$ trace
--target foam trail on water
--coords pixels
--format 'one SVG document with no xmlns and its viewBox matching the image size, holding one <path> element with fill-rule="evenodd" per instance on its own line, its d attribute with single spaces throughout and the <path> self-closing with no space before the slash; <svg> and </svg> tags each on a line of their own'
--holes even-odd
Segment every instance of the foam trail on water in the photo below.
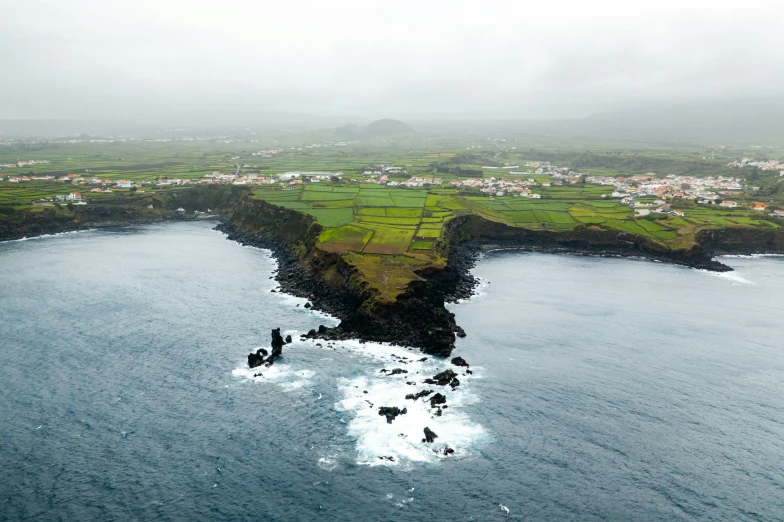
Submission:
<svg viewBox="0 0 784 522">
<path fill-rule="evenodd" d="M 36 236 L 26 237 L 20 238 L 15 240 L 11 240 L 8 242 L 19 242 L 23 241 L 43 239 L 71 235 L 80 233 L 85 232 L 91 232 L 97 229 L 86 229 L 82 230 L 70 231 L 52 234 L 44 234 Z"/>
<path fill-rule="evenodd" d="M 739 283 L 749 285 L 754 285 L 755 283 L 745 278 L 739 274 L 735 271 L 727 272 L 717 272 L 705 270 L 700 271 L 710 275 L 724 279 L 732 283 Z"/>
<path fill-rule="evenodd" d="M 719 257 L 726 258 L 744 258 L 751 259 L 769 257 L 784 257 L 784 254 L 768 253 L 770 254 L 749 254 L 723 255 Z"/>
</svg>

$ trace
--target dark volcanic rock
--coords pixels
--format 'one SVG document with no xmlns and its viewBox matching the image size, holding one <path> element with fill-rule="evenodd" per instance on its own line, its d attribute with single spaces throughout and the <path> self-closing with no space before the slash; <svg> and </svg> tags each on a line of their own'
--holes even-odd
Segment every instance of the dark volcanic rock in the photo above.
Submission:
<svg viewBox="0 0 784 522">
<path fill-rule="evenodd" d="M 454 348 L 455 334 L 464 335 L 465 331 L 456 324 L 454 314 L 447 310 L 443 303 L 469 298 L 479 281 L 469 273 L 481 252 L 506 248 L 612 257 L 633 256 L 717 271 L 727 271 L 732 269 L 710 258 L 715 253 L 755 253 L 784 251 L 784 234 L 765 232 L 759 237 L 745 237 L 742 231 L 705 231 L 696 247 L 687 252 L 661 251 L 661 246 L 633 234 L 581 226 L 569 232 L 531 231 L 488 221 L 478 216 L 462 216 L 451 220 L 444 227 L 439 254 L 447 256 L 446 267 L 429 266 L 416 271 L 417 277 L 394 302 L 384 304 L 371 302 L 373 295 L 360 285 L 353 285 L 356 268 L 339 255 L 319 250 L 316 245 L 322 229 L 312 217 L 263 202 L 241 199 L 228 216 L 232 223 L 222 223 L 216 228 L 226 233 L 228 239 L 247 245 L 271 250 L 279 265 L 275 278 L 279 284 L 278 291 L 306 298 L 311 305 L 340 319 L 339 326 L 310 332 L 307 336 L 335 340 L 357 339 L 361 342 L 374 341 L 421 348 L 427 354 L 449 356 Z"/>
<path fill-rule="evenodd" d="M 463 338 L 467 335 L 463 328 L 459 326 L 458 325 L 455 332 L 457 336 L 458 337 Z"/>
<path fill-rule="evenodd" d="M 449 455 L 454 453 L 455 451 L 455 450 L 449 447 L 446 447 L 444 450 L 444 455 Z"/>
<path fill-rule="evenodd" d="M 403 369 L 397 368 L 396 368 L 390 371 L 389 374 L 390 375 L 406 374 L 409 372 L 408 371 Z"/>
<path fill-rule="evenodd" d="M 456 366 L 464 367 L 468 368 L 470 366 L 469 365 L 463 358 L 458 356 L 458 357 L 453 358 L 451 361 L 452 364 Z"/>
<path fill-rule="evenodd" d="M 292 342 L 292 338 L 291 335 L 287 335 L 285 339 L 285 343 L 288 344 Z"/>
<path fill-rule="evenodd" d="M 394 419 L 399 415 L 406 414 L 407 412 L 407 408 L 401 409 L 397 407 L 380 407 L 378 414 L 386 417 L 387 423 L 391 424 Z"/>
<path fill-rule="evenodd" d="M 254 353 L 250 353 L 248 356 L 248 364 L 249 368 L 254 368 L 259 366 L 264 363 L 264 358 L 267 354 L 267 350 L 260 348 Z"/>
<path fill-rule="evenodd" d="M 415 394 L 406 394 L 405 399 L 409 400 L 413 400 L 415 401 L 420 398 L 422 397 L 426 397 L 433 393 L 433 391 L 431 390 L 423 390 Z"/>
<path fill-rule="evenodd" d="M 264 363 L 267 366 L 271 366 L 280 355 L 282 355 L 282 348 L 285 343 L 280 333 L 280 328 L 272 329 L 272 343 L 271 341 L 272 352 L 271 353 Z"/>
<path fill-rule="evenodd" d="M 431 406 L 431 407 L 435 407 L 439 405 L 444 404 L 447 402 L 446 397 L 442 394 L 437 392 L 434 396 L 429 399 Z"/>
<path fill-rule="evenodd" d="M 436 433 L 429 429 L 429 427 L 424 427 L 424 432 L 425 438 L 421 440 L 423 441 L 422 442 L 432 443 L 438 437 Z"/>
<path fill-rule="evenodd" d="M 460 385 L 460 381 L 456 378 L 454 378 L 449 384 L 451 387 L 453 389 Z"/>
<path fill-rule="evenodd" d="M 312 307 L 311 303 L 310 302 L 306 302 L 306 305 L 305 303 L 304 308 L 308 308 L 308 309 Z"/>
<path fill-rule="evenodd" d="M 444 386 L 450 383 L 457 375 L 451 368 L 437 374 L 431 378 L 425 379 L 424 382 L 428 384 L 433 384 L 441 386 Z"/>
</svg>

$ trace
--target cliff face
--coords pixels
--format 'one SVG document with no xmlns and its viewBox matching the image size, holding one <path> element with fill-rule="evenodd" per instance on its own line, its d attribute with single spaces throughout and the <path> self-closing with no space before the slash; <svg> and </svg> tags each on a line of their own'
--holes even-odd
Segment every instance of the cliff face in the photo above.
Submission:
<svg viewBox="0 0 784 522">
<path fill-rule="evenodd" d="M 784 252 L 784 232 L 780 231 L 746 227 L 733 227 L 713 230 L 705 230 L 697 233 L 697 241 L 705 252 L 711 255 L 732 254 L 775 253 Z"/>
<path fill-rule="evenodd" d="M 182 207 L 187 211 L 211 209 L 224 215 L 224 223 L 218 227 L 232 239 L 244 244 L 271 249 L 280 264 L 276 277 L 282 291 L 308 298 L 318 308 L 341 319 L 340 326 L 311 334 L 331 339 L 355 338 L 416 346 L 431 354 L 448 356 L 454 346 L 455 332 L 462 332 L 444 303 L 470 296 L 475 282 L 469 272 L 479 250 L 505 248 L 611 256 L 638 256 L 710 270 L 731 270 L 724 265 L 710 259 L 712 255 L 730 253 L 784 252 L 784 231 L 740 226 L 700 231 L 684 238 L 673 248 L 654 240 L 594 226 L 582 226 L 569 231 L 528 230 L 488 220 L 476 215 L 459 216 L 446 224 L 430 258 L 325 252 L 317 247 L 322 228 L 311 216 L 252 198 L 246 187 L 214 186 L 169 193 L 164 196 L 145 197 L 71 208 L 42 208 L 23 211 L 0 209 L 8 214 L 0 216 L 0 240 L 105 225 L 121 225 L 179 218 L 172 209 Z"/>
<path fill-rule="evenodd" d="M 474 282 L 469 272 L 480 249 L 509 248 L 609 256 L 640 256 L 693 267 L 714 270 L 731 270 L 709 257 L 715 253 L 769 251 L 784 251 L 784 233 L 743 227 L 701 232 L 679 249 L 672 249 L 661 243 L 627 233 L 587 226 L 564 232 L 522 229 L 495 222 L 473 215 L 458 217 L 447 224 L 441 237 L 436 244 L 434 262 L 415 265 L 404 289 L 390 298 L 369 277 L 365 266 L 370 256 L 323 252 L 316 244 L 323 229 L 309 216 L 258 200 L 247 198 L 234 207 L 224 228 L 230 238 L 244 243 L 273 249 L 281 265 L 277 277 L 282 290 L 310 299 L 316 307 L 341 318 L 340 326 L 311 334 L 329 339 L 355 338 L 420 347 L 427 353 L 446 356 L 453 349 L 457 327 L 453 314 L 444 308 L 445 302 L 470 295 Z"/>
<path fill-rule="evenodd" d="M 12 240 L 42 235 L 74 231 L 100 226 L 118 226 L 149 223 L 171 219 L 177 217 L 175 213 L 166 209 L 158 208 L 149 209 L 146 205 L 97 205 L 75 206 L 71 210 L 67 207 L 50 207 L 0 210 L 0 241 Z"/>
<path fill-rule="evenodd" d="M 391 299 L 377 288 L 363 273 L 360 259 L 355 256 L 324 252 L 315 246 L 322 229 L 310 216 L 271 205 L 263 201 L 247 199 L 234 208 L 221 228 L 232 239 L 245 244 L 273 250 L 279 262 L 277 278 L 282 290 L 309 299 L 316 307 L 341 318 L 339 327 L 324 330 L 319 336 L 332 339 L 353 338 L 418 346 L 428 353 L 449 355 L 454 343 L 454 316 L 444 308 L 444 294 L 439 288 L 445 272 L 432 267 L 421 271 L 403 293 Z"/>
<path fill-rule="evenodd" d="M 584 225 L 568 231 L 530 230 L 488 220 L 475 214 L 458 218 L 448 224 L 445 237 L 436 247 L 447 253 L 455 244 L 471 242 L 485 249 L 500 248 L 518 248 L 541 251 L 573 253 L 607 256 L 639 256 L 671 263 L 722 271 L 730 269 L 720 263 L 711 260 L 704 247 L 695 241 L 684 241 L 680 248 L 672 248 L 656 240 L 620 231 L 603 229 L 597 226 Z"/>
</svg>

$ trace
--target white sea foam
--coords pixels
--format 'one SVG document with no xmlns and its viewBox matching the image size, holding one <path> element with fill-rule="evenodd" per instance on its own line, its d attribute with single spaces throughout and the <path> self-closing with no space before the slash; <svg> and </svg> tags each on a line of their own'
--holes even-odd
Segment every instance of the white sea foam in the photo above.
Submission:
<svg viewBox="0 0 784 522">
<path fill-rule="evenodd" d="M 311 380 L 315 374 L 312 370 L 298 369 L 289 364 L 281 363 L 276 363 L 269 367 L 261 366 L 251 369 L 244 365 L 233 370 L 231 374 L 235 377 L 258 383 L 272 383 L 277 385 L 285 391 L 291 391 L 302 388 L 310 384 Z"/>
<path fill-rule="evenodd" d="M 749 259 L 769 257 L 784 257 L 784 254 L 778 254 L 772 253 L 766 254 L 747 254 L 727 255 L 723 255 L 719 257 L 726 258 L 745 258 Z"/>
<path fill-rule="evenodd" d="M 476 453 L 476 446 L 486 435 L 482 426 L 471 421 L 465 407 L 481 400 L 472 390 L 472 381 L 482 378 L 483 367 L 471 367 L 473 375 L 464 375 L 464 369 L 450 364 L 446 361 L 401 347 L 377 343 L 363 343 L 356 341 L 298 340 L 299 331 L 287 331 L 295 340 L 288 346 L 295 351 L 319 349 L 334 355 L 334 359 L 353 359 L 350 368 L 361 370 L 357 375 L 337 378 L 338 391 L 341 399 L 333 405 L 336 410 L 346 414 L 340 421 L 346 425 L 347 434 L 354 442 L 357 464 L 374 466 L 400 466 L 409 467 L 417 463 L 433 463 L 445 458 L 458 459 L 469 457 Z M 296 360 L 290 357 L 285 363 L 277 363 L 268 368 L 263 366 L 252 369 L 242 366 L 232 372 L 235 377 L 257 383 L 274 383 L 287 392 L 311 385 L 315 372 L 297 368 Z M 425 389 L 447 396 L 447 408 L 442 410 L 442 416 L 437 417 L 426 397 L 415 401 L 405 399 L 405 394 L 413 394 Z M 447 368 L 457 373 L 461 384 L 453 391 L 451 387 L 423 384 L 423 380 Z M 378 412 L 380 406 L 394 406 L 407 409 L 407 413 L 396 417 L 390 425 Z M 318 461 L 319 468 L 328 469 L 337 465 L 334 456 L 322 455 Z M 434 443 L 423 443 L 424 427 L 428 427 L 439 436 Z M 400 368 L 409 372 L 392 376 L 379 370 Z M 442 453 L 447 446 L 456 451 L 447 457 Z M 389 461 L 378 457 L 393 457 Z"/>
<path fill-rule="evenodd" d="M 294 295 L 279 291 L 277 291 L 278 287 L 276 282 L 275 284 L 270 286 L 271 289 L 276 289 L 276 293 L 272 294 L 279 298 L 285 306 L 289 307 L 300 313 L 313 316 L 317 316 L 325 321 L 325 325 L 330 326 L 336 326 L 341 321 L 337 318 L 324 312 L 310 308 L 305 308 L 305 304 L 309 302 L 308 299 L 299 297 Z"/>
<path fill-rule="evenodd" d="M 318 466 L 326 471 L 332 471 L 338 467 L 338 460 L 337 455 L 326 455 L 318 459 Z"/>
<path fill-rule="evenodd" d="M 43 239 L 71 235 L 86 232 L 94 231 L 96 229 L 86 229 L 82 230 L 70 231 L 52 234 L 44 234 L 36 236 L 26 237 L 10 241 L 23 241 Z"/>
<path fill-rule="evenodd" d="M 705 270 L 699 270 L 702 272 L 706 273 L 710 275 L 724 279 L 732 283 L 738 283 L 748 285 L 754 285 L 755 283 L 745 278 L 739 274 L 735 271 L 727 272 L 717 272 Z"/>
<path fill-rule="evenodd" d="M 338 387 L 343 399 L 335 403 L 335 409 L 351 415 L 347 427 L 348 435 L 355 440 L 357 463 L 365 465 L 408 466 L 417 463 L 432 463 L 444 458 L 457 459 L 475 454 L 476 443 L 486 436 L 483 427 L 471 421 L 463 407 L 480 401 L 471 389 L 471 380 L 481 378 L 482 368 L 472 368 L 474 375 L 463 375 L 462 369 L 431 357 L 422 362 L 423 354 L 411 352 L 403 348 L 374 343 L 361 344 L 355 341 L 337 343 L 352 355 L 373 360 L 374 367 L 361 376 L 338 379 Z M 406 394 L 416 393 L 425 388 L 446 396 L 448 408 L 438 418 L 426 398 L 415 401 L 405 399 Z M 423 380 L 447 368 L 457 371 L 461 385 L 452 391 L 451 387 L 423 384 Z M 407 409 L 407 413 L 397 416 L 390 425 L 378 412 L 380 406 L 394 406 Z M 424 427 L 428 427 L 438 435 L 435 443 L 423 443 Z M 408 373 L 391 376 L 379 371 L 385 369 L 404 368 Z M 456 451 L 447 457 L 442 452 L 448 446 Z M 402 357 L 408 357 L 408 365 L 402 362 Z M 417 382 L 413 386 L 406 382 Z"/>
</svg>

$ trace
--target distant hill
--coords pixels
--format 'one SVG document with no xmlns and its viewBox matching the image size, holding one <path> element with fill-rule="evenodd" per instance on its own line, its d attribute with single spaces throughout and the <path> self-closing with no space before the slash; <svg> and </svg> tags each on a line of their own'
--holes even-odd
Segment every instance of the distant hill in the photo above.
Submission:
<svg viewBox="0 0 784 522">
<path fill-rule="evenodd" d="M 335 130 L 335 134 L 343 138 L 350 139 L 356 139 L 372 137 L 405 134 L 409 134 L 415 132 L 411 127 L 401 121 L 394 119 L 382 119 L 374 121 L 365 127 L 354 125 L 346 125 Z"/>
<path fill-rule="evenodd" d="M 778 140 L 784 138 L 784 99 L 761 99 L 757 100 L 733 100 L 720 102 L 664 105 L 633 108 L 599 113 L 574 122 L 573 128 L 579 132 L 596 133 L 609 137 L 618 137 L 682 141 L 711 140 L 722 141 L 726 140 L 748 142 Z"/>
<path fill-rule="evenodd" d="M 369 134 L 376 135 L 402 134 L 407 133 L 414 133 L 413 129 L 401 121 L 393 119 L 380 119 L 369 124 L 366 129 Z"/>
<path fill-rule="evenodd" d="M 551 141 L 576 139 L 585 140 L 612 140 L 713 145 L 743 144 L 747 145 L 772 144 L 777 145 L 784 142 L 784 98 L 726 100 L 719 102 L 710 102 L 650 105 L 597 113 L 584 118 L 553 120 L 525 120 L 519 119 L 472 121 L 415 121 L 414 124 L 421 133 L 441 135 L 458 135 L 470 132 L 495 133 L 508 136 L 527 135 L 534 137 L 545 137 Z"/>
</svg>

